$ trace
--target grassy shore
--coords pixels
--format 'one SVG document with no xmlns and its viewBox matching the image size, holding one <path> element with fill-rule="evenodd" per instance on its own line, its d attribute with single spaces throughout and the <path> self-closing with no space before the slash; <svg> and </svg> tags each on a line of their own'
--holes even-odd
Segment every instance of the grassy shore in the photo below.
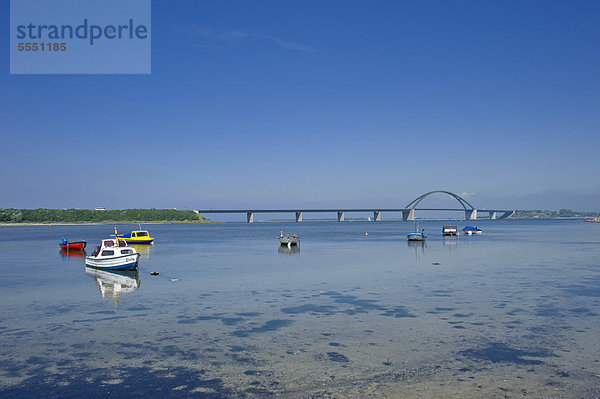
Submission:
<svg viewBox="0 0 600 399">
<path fill-rule="evenodd" d="M 142 223 L 146 224 L 161 223 L 212 223 L 213 221 L 190 210 L 160 209 L 141 209 L 107 210 L 100 211 L 83 209 L 48 209 L 44 208 L 32 209 L 0 209 L 0 225 L 50 225 L 58 224 L 63 225 L 74 224 L 121 224 Z"/>
<path fill-rule="evenodd" d="M 600 216 L 598 212 L 580 211 L 575 211 L 568 209 L 562 209 L 558 211 L 544 210 L 517 210 L 511 218 L 517 219 L 521 218 L 528 219 L 538 219 L 575 218 L 584 218 L 595 217 Z"/>
</svg>

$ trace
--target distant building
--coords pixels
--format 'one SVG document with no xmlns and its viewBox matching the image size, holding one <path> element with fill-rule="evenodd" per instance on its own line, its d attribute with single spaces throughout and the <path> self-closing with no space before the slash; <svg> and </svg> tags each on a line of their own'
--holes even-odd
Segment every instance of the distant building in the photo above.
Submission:
<svg viewBox="0 0 600 399">
<path fill-rule="evenodd" d="M 107 209 L 103 207 L 96 207 L 95 210 L 98 211 L 104 211 Z"/>
</svg>

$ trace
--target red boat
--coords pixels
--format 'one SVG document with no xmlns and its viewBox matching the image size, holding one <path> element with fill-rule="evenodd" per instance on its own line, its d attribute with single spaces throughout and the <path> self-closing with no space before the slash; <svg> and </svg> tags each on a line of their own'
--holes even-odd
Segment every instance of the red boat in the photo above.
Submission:
<svg viewBox="0 0 600 399">
<path fill-rule="evenodd" d="M 76 250 L 80 251 L 86 248 L 87 242 L 85 241 L 70 242 L 66 240 L 63 236 L 62 241 L 59 245 L 62 249 L 71 251 L 72 250 Z"/>
</svg>

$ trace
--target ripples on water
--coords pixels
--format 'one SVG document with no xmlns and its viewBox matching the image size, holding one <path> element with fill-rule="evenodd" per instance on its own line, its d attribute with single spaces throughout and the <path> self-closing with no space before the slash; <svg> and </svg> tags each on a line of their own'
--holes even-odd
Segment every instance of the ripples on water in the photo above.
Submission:
<svg viewBox="0 0 600 399">
<path fill-rule="evenodd" d="M 96 397 L 167 396 L 225 398 L 272 396 L 297 397 L 593 397 L 600 395 L 600 373 L 598 337 L 600 322 L 600 225 L 577 221 L 478 221 L 485 234 L 443 239 L 438 221 L 420 224 L 430 234 L 426 243 L 407 243 L 406 234 L 414 227 L 408 222 L 324 222 L 146 226 L 156 238 L 156 245 L 137 249 L 142 253 L 139 273 L 121 274 L 103 273 L 84 268 L 83 257 L 58 251 L 59 237 L 87 240 L 92 248 L 111 231 L 110 226 L 36 226 L 0 227 L 0 397 Z M 300 248 L 280 247 L 276 238 L 281 230 L 300 233 Z M 136 226 L 120 226 L 122 232 Z"/>
</svg>

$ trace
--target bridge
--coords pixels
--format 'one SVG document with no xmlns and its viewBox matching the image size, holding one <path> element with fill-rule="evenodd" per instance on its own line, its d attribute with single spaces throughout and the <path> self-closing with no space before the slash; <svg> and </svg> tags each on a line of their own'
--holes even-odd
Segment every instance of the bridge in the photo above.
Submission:
<svg viewBox="0 0 600 399">
<path fill-rule="evenodd" d="M 314 209 L 304 208 L 272 209 L 199 209 L 194 211 L 199 214 L 217 214 L 236 213 L 247 214 L 247 223 L 253 223 L 255 214 L 261 213 L 294 213 L 296 222 L 302 222 L 305 213 L 330 213 L 337 214 L 337 218 L 338 222 L 344 222 L 346 213 L 366 213 L 373 212 L 373 221 L 381 221 L 382 213 L 401 213 L 403 221 L 409 221 L 416 220 L 415 211 L 449 211 L 464 212 L 465 220 L 477 220 L 481 214 L 487 215 L 486 219 L 503 219 L 512 216 L 516 210 L 484 209 L 476 208 L 464 199 L 458 195 L 448 191 L 436 190 L 424 194 L 416 198 L 403 208 L 318 208 Z M 419 208 L 418 206 L 425 198 L 438 193 L 444 194 L 456 200 L 459 205 L 455 208 Z"/>
</svg>

